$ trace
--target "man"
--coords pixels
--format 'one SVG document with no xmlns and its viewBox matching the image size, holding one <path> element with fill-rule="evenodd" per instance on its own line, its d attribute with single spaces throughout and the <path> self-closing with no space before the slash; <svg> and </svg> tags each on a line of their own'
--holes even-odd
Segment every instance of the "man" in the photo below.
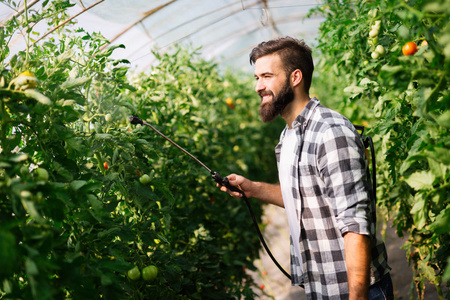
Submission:
<svg viewBox="0 0 450 300">
<path fill-rule="evenodd" d="M 304 285 L 307 299 L 393 299 L 391 282 L 385 247 L 375 236 L 375 208 L 363 143 L 357 131 L 345 117 L 319 104 L 319 100 L 308 97 L 314 68 L 310 48 L 302 41 L 287 37 L 261 43 L 250 53 L 250 63 L 255 65 L 256 91 L 261 98 L 260 115 L 264 122 L 273 121 L 279 114 L 287 124 L 275 149 L 279 174 L 279 184 L 256 182 L 235 174 L 228 176 L 230 184 L 239 187 L 248 198 L 253 197 L 285 208 L 290 229 L 291 251 L 291 271 L 292 285 Z M 221 187 L 225 191 L 237 198 L 240 194 Z"/>
</svg>

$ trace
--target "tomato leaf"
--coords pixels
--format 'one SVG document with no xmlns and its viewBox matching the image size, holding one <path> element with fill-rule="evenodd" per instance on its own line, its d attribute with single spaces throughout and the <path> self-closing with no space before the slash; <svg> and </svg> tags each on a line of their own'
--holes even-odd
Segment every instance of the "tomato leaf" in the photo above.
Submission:
<svg viewBox="0 0 450 300">
<path fill-rule="evenodd" d="M 87 184 L 87 182 L 83 180 L 75 180 L 70 183 L 70 187 L 75 191 L 79 190 L 79 189 Z"/>
<path fill-rule="evenodd" d="M 68 78 L 65 82 L 60 85 L 61 88 L 67 89 L 71 89 L 75 87 L 81 86 L 85 84 L 91 80 L 91 78 L 89 77 L 80 77 L 78 78 Z"/>
<path fill-rule="evenodd" d="M 437 216 L 435 220 L 429 227 L 435 234 L 442 234 L 450 232 L 450 206 L 447 206 L 443 211 L 442 210 L 438 216 Z"/>
<path fill-rule="evenodd" d="M 52 104 L 52 101 L 47 97 L 36 90 L 34 89 L 28 89 L 24 91 L 24 93 L 27 97 L 32 98 L 36 100 L 42 104 L 48 106 Z"/>
<path fill-rule="evenodd" d="M 414 199 L 415 202 L 410 212 L 413 216 L 414 222 L 418 229 L 422 229 L 425 225 L 426 221 L 426 202 L 422 194 L 417 194 L 415 198 Z"/>
<path fill-rule="evenodd" d="M 405 178 L 405 182 L 411 187 L 416 190 L 429 189 L 431 189 L 435 178 L 434 174 L 428 171 L 419 171 L 421 172 L 416 172 Z"/>
</svg>

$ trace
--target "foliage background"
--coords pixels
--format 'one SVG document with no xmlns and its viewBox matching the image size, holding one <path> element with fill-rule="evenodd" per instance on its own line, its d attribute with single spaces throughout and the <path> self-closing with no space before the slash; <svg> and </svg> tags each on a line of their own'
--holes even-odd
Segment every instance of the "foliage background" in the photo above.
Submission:
<svg viewBox="0 0 450 300">
<path fill-rule="evenodd" d="M 254 298 L 254 283 L 244 270 L 255 269 L 253 262 L 258 256 L 260 245 L 244 203 L 219 191 L 206 171 L 148 128 L 129 124 L 128 117 L 134 113 L 155 126 L 214 170 L 226 175 L 232 172 L 251 174 L 256 179 L 268 181 L 275 165 L 275 157 L 261 154 L 272 152 L 278 136 L 277 124 L 263 125 L 257 114 L 258 101 L 252 93 L 248 77 L 220 73 L 215 63 L 201 60 L 195 50 L 176 48 L 165 54 L 155 53 L 160 61 L 149 73 L 130 73 L 127 60 L 113 60 L 109 58 L 115 48 L 99 51 L 106 42 L 102 36 L 70 25 L 60 29 L 45 42 L 33 45 L 30 37 L 28 48 L 6 61 L 9 40 L 15 31 L 32 32 L 31 24 L 41 19 L 52 26 L 66 18 L 67 1 L 46 2 L 43 14 L 29 9 L 26 16 L 15 18 L 1 28 L 2 78 L 1 99 L 0 208 L 0 299 L 97 299 L 205 299 Z M 136 265 L 141 269 L 150 265 L 157 266 L 159 275 L 155 281 L 130 280 L 125 273 Z M 20 89 L 17 79 L 25 69 L 35 74 L 39 82 L 36 89 Z M 150 176 L 150 183 L 142 184 L 139 179 L 144 173 Z M 254 203 L 258 219 L 262 208 Z"/>
<path fill-rule="evenodd" d="M 128 125 L 129 114 L 137 114 L 190 151 L 214 170 L 223 173 L 236 172 L 269 182 L 276 166 L 272 154 L 282 123 L 263 124 L 259 121 L 252 81 L 247 75 L 223 72 L 212 62 L 200 60 L 197 51 L 176 48 L 166 54 L 156 53 L 159 63 L 146 73 L 131 72 L 128 61 L 109 59 L 115 48 L 100 49 L 107 43 L 101 34 L 87 32 L 72 23 L 58 29 L 44 41 L 33 45 L 33 24 L 44 21 L 52 28 L 67 18 L 66 9 L 72 4 L 60 0 L 46 2 L 42 12 L 31 10 L 0 28 L 0 98 L 1 102 L 0 205 L 0 298 L 48 299 L 61 298 L 145 299 L 149 298 L 252 298 L 254 285 L 244 268 L 252 268 L 260 246 L 242 202 L 219 193 L 206 171 L 145 127 Z M 420 298 L 428 281 L 434 284 L 441 298 L 450 297 L 447 289 L 450 277 L 449 256 L 450 207 L 449 202 L 449 99 L 448 90 L 450 50 L 449 0 L 368 1 L 328 1 L 311 13 L 325 16 L 319 39 L 320 58 L 312 89 L 324 104 L 341 112 L 354 122 L 366 126 L 377 147 L 378 206 L 381 218 L 393 221 L 399 236 L 407 236 L 408 259 L 415 272 L 414 281 Z M 156 265 L 160 273 L 154 282 L 132 281 L 124 274 L 134 266 Z M 39 81 L 38 88 L 21 90 L 10 82 L 25 70 L 33 71 Z M 27 48 L 6 62 L 13 33 L 22 29 L 27 38 Z M 419 51 L 414 56 L 404 56 L 400 49 L 408 40 L 419 44 Z M 378 45 L 384 46 L 385 54 L 373 59 L 372 54 Z M 381 26 L 376 38 L 369 34 L 377 20 Z M 147 173 L 151 179 L 148 184 L 140 184 L 139 177 Z M 262 207 L 253 202 L 259 216 Z M 43 168 L 48 174 L 48 179 L 41 177 Z M 420 46 L 424 39 L 429 45 Z"/>
<path fill-rule="evenodd" d="M 407 241 L 403 248 L 407 250 L 408 260 L 414 271 L 414 280 L 419 298 L 423 296 L 426 281 L 435 285 L 441 299 L 450 297 L 448 290 L 450 275 L 450 235 L 449 169 L 450 163 L 450 111 L 449 83 L 450 57 L 450 1 L 445 0 L 423 1 L 419 0 L 399 1 L 343 1 L 342 2 L 326 1 L 322 7 L 312 12 L 326 17 L 320 28 L 319 46 L 320 52 L 319 75 L 314 79 L 315 92 L 328 105 L 342 112 L 355 123 L 366 126 L 375 143 L 377 158 L 377 195 L 380 217 L 392 221 L 400 237 L 407 236 Z M 402 55 L 402 46 L 410 40 L 419 45 L 418 52 L 412 56 Z M 386 53 L 374 59 L 372 54 L 380 44 Z M 381 26 L 377 36 L 371 36 L 371 31 L 378 20 Z M 425 39 L 429 45 L 422 44 Z"/>
</svg>

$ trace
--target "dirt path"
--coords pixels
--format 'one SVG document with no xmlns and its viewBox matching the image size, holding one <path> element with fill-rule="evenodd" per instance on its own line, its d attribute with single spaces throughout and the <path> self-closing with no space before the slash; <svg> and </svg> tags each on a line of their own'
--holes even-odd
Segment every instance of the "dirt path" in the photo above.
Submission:
<svg viewBox="0 0 450 300">
<path fill-rule="evenodd" d="M 288 279 L 278 269 L 264 250 L 262 250 L 260 259 L 254 262 L 258 268 L 258 272 L 251 273 L 258 286 L 264 286 L 263 293 L 256 291 L 260 299 L 291 300 L 302 300 L 306 299 L 304 292 L 300 287 L 292 287 Z M 289 229 L 285 214 L 284 209 L 271 205 L 266 205 L 264 209 L 263 223 L 267 224 L 263 234 L 272 253 L 282 267 L 289 273 Z M 388 253 L 389 264 L 392 268 L 391 275 L 393 280 L 395 299 L 400 300 L 405 300 L 410 299 L 411 290 L 414 291 L 411 287 L 413 273 L 407 262 L 405 250 L 399 249 L 405 242 L 397 236 L 394 229 L 389 224 L 386 233 L 386 245 Z M 437 295 L 436 290 L 433 286 L 427 286 L 425 296 L 425 300 L 432 300 L 439 299 Z M 417 299 L 415 292 L 412 299 Z"/>
</svg>

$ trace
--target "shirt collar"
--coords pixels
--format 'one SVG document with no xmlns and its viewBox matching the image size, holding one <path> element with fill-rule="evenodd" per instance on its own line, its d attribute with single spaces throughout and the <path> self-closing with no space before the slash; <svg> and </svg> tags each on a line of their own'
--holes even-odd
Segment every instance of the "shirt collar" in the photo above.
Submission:
<svg viewBox="0 0 450 300">
<path fill-rule="evenodd" d="M 320 101 L 315 97 L 312 97 L 308 103 L 299 115 L 297 116 L 292 125 L 293 128 L 303 124 L 305 128 L 315 108 L 319 105 Z"/>
</svg>

